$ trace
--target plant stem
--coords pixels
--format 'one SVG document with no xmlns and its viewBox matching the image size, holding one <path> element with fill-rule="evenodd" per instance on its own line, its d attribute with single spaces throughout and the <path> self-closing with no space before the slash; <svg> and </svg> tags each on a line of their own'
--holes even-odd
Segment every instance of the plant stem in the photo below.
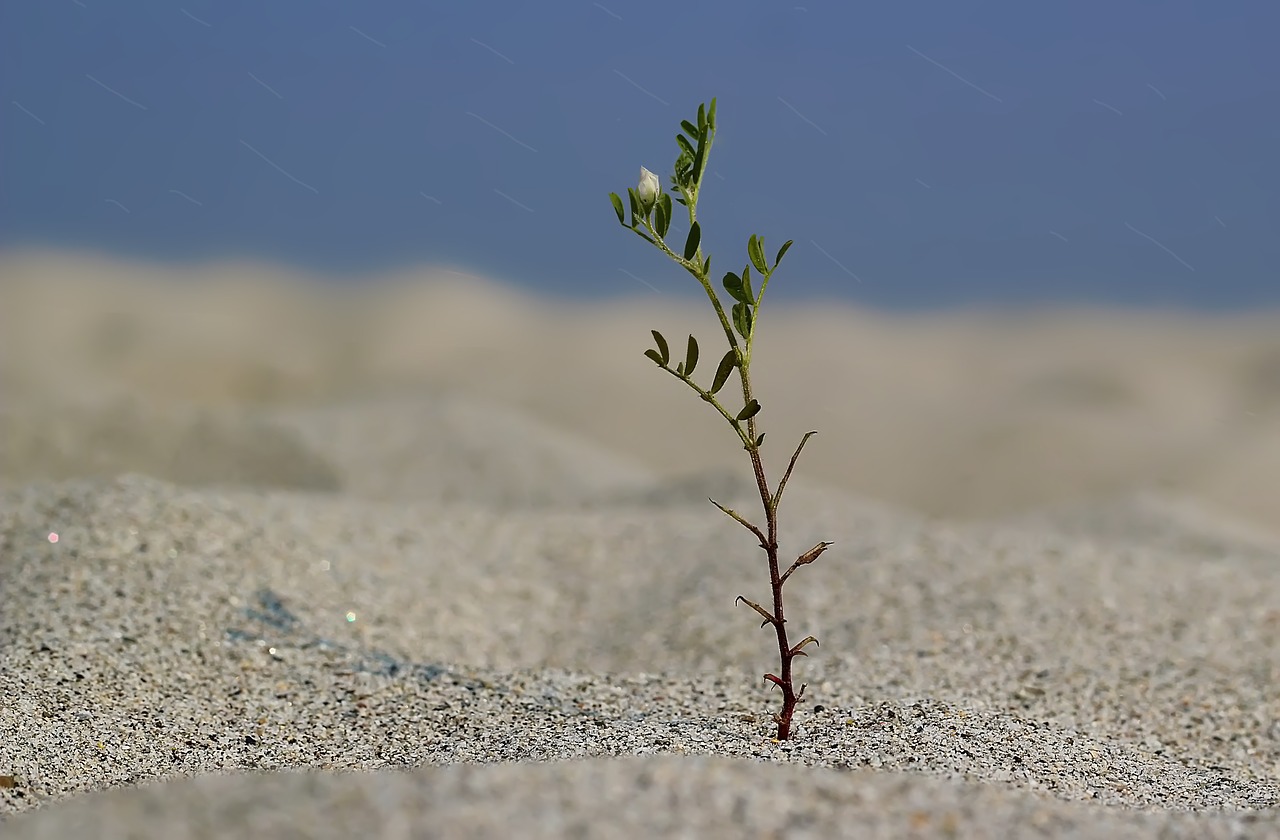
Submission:
<svg viewBox="0 0 1280 840">
<path fill-rule="evenodd" d="M 783 588 L 786 578 L 779 569 L 777 508 L 782 489 L 791 471 L 789 467 L 776 496 L 769 487 L 757 441 L 757 423 L 754 415 L 746 421 L 745 449 L 749 452 L 758 489 L 766 517 L 765 538 L 760 545 L 767 553 L 772 597 L 772 623 L 775 631 L 780 660 L 780 675 L 767 674 L 765 678 L 783 691 L 783 707 L 774 717 L 777 727 L 777 741 L 789 740 L 794 711 L 803 694 L 803 685 L 797 693 L 793 678 L 793 661 L 796 656 L 805 654 L 793 650 L 789 642 L 783 603 Z M 697 279 L 710 299 L 731 346 L 739 351 L 739 373 L 745 406 L 754 399 L 750 378 L 750 364 L 754 330 L 745 338 L 743 345 L 739 345 L 731 325 L 712 286 L 710 277 L 702 270 L 702 253 L 700 247 L 692 262 L 674 253 L 653 227 L 649 220 L 645 218 L 645 226 L 653 236 L 656 245 Z M 685 194 L 691 224 L 697 221 L 697 192 L 691 191 Z M 716 406 L 728 420 L 732 416 L 716 402 Z"/>
<path fill-rule="evenodd" d="M 766 517 L 766 528 L 762 531 L 735 512 L 711 500 L 714 504 L 753 533 L 767 554 L 772 598 L 772 613 L 759 605 L 740 597 L 774 627 L 780 660 L 779 674 L 766 674 L 764 679 L 783 690 L 782 710 L 774 715 L 778 741 L 790 739 L 794 711 L 804 693 L 804 684 L 796 692 L 793 679 L 793 659 L 805 655 L 802 647 L 817 640 L 811 635 L 793 647 L 788 640 L 782 590 L 790 575 L 800 566 L 813 562 L 831 543 L 823 542 L 799 557 L 784 573 L 779 566 L 777 512 L 781 496 L 800 453 L 812 432 L 806 434 L 797 448 L 775 493 L 770 491 L 761 456 L 755 414 L 745 420 L 745 434 L 739 420 L 712 395 L 692 382 L 688 371 L 678 372 L 669 368 L 663 359 L 660 366 L 693 388 L 735 428 L 750 455 L 757 486 Z M 636 197 L 633 191 L 632 230 L 658 248 L 692 275 L 704 289 L 716 313 L 731 349 L 735 352 L 745 407 L 753 403 L 750 367 L 759 304 L 773 270 L 764 270 L 759 294 L 750 307 L 750 324 L 740 344 L 711 282 L 708 258 L 705 262 L 700 242 L 690 260 L 672 250 L 649 218 L 650 206 L 641 217 L 635 210 Z M 677 185 L 686 206 L 691 227 L 698 223 L 697 207 L 701 185 L 715 133 L 713 98 L 711 119 L 700 143 L 701 166 L 688 182 Z M 617 198 L 613 196 L 621 221 L 623 212 Z M 637 227 L 641 222 L 647 235 Z"/>
<path fill-rule="evenodd" d="M 800 697 L 794 689 L 792 662 L 798 653 L 792 651 L 788 639 L 783 599 L 784 580 L 779 568 L 778 547 L 777 504 L 769 488 L 759 448 L 753 443 L 756 439 L 756 422 L 753 416 L 747 422 L 749 437 L 753 442 L 749 450 L 759 493 L 766 515 L 766 544 L 762 546 L 766 551 L 768 560 L 774 621 L 772 622 L 776 635 L 780 661 L 780 674 L 774 682 L 783 692 L 783 707 L 775 716 L 778 741 L 790 738 L 792 718 Z M 741 378 L 745 403 L 749 403 L 753 397 L 748 368 L 743 367 Z"/>
</svg>

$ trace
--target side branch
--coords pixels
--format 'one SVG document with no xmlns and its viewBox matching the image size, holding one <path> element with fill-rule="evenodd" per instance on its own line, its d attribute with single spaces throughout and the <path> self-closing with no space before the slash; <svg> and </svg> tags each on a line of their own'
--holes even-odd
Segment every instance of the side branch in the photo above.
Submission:
<svg viewBox="0 0 1280 840">
<path fill-rule="evenodd" d="M 778 619 L 758 604 L 740 595 L 735 602 L 740 601 L 752 608 L 764 618 L 761 627 L 763 627 L 767 624 L 771 624 L 778 626 Z"/>
<path fill-rule="evenodd" d="M 784 489 L 787 483 L 799 456 L 802 450 L 809 438 L 816 434 L 816 430 L 812 430 L 805 434 L 791 458 L 786 470 L 771 501 L 775 512 L 781 498 Z"/>
<path fill-rule="evenodd" d="M 731 425 L 744 443 L 744 448 L 749 448 L 752 438 L 743 430 L 739 421 L 717 400 L 715 395 L 694 383 L 688 374 L 683 374 L 659 362 L 657 366 L 674 377 L 684 382 L 697 393 L 706 402 L 710 403 Z"/>
<path fill-rule="evenodd" d="M 796 559 L 787 570 L 786 572 L 781 575 L 779 582 L 779 587 L 783 584 L 795 570 L 801 566 L 809 564 L 813 562 L 828 548 L 833 544 L 832 542 L 824 541 L 819 543 Z"/>
<path fill-rule="evenodd" d="M 701 254 L 701 248 L 695 256 L 695 260 L 688 260 L 673 251 L 653 227 L 651 220 L 643 219 L 645 226 L 653 235 L 654 239 L 634 228 L 635 232 L 651 242 L 694 277 L 703 287 L 716 312 L 729 343 L 734 348 L 739 347 L 733 328 L 713 287 L 703 268 L 703 264 L 697 262 L 696 257 Z M 696 188 L 693 194 L 685 193 L 686 201 L 691 225 L 696 222 L 696 206 L 697 200 Z"/>
<path fill-rule="evenodd" d="M 788 655 L 792 657 L 801 656 L 807 656 L 807 654 L 803 649 L 806 645 L 811 643 L 817 645 L 821 645 L 815 636 L 810 635 L 789 650 Z"/>
<path fill-rule="evenodd" d="M 763 532 L 756 526 L 746 520 L 739 514 L 735 511 L 724 506 L 710 497 L 709 501 L 723 512 L 738 522 L 753 533 L 760 541 L 762 547 L 767 546 L 767 540 Z"/>
</svg>

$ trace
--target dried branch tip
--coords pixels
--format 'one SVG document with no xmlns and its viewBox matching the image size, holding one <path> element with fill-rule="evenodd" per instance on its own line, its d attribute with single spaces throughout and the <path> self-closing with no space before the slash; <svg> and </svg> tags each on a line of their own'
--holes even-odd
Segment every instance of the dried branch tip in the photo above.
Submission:
<svg viewBox="0 0 1280 840">
<path fill-rule="evenodd" d="M 820 646 L 818 639 L 811 635 L 795 645 L 789 652 L 789 656 L 807 656 L 803 649 L 807 644 L 812 643 Z"/>
<path fill-rule="evenodd" d="M 819 542 L 819 543 L 803 554 L 798 557 L 781 577 L 781 581 L 785 582 L 798 567 L 809 564 L 815 561 L 829 547 L 834 543 L 827 541 Z"/>
<path fill-rule="evenodd" d="M 713 499 L 707 499 L 720 510 L 724 513 L 732 518 L 757 536 L 763 545 L 765 542 L 765 537 L 762 531 L 756 526 L 752 524 L 735 511 L 726 507 Z"/>
<path fill-rule="evenodd" d="M 775 508 L 780 501 L 781 497 L 799 456 L 809 438 L 816 434 L 816 430 L 805 433 L 791 458 L 787 468 L 771 500 L 772 503 Z"/>
<path fill-rule="evenodd" d="M 822 541 L 803 554 L 796 560 L 794 565 L 799 566 L 811 563 L 834 543 L 827 541 Z"/>
<path fill-rule="evenodd" d="M 770 613 L 758 604 L 740 595 L 735 602 L 740 601 L 744 603 L 753 609 L 765 619 L 762 623 L 762 627 L 769 623 L 776 624 L 778 620 Z"/>
</svg>

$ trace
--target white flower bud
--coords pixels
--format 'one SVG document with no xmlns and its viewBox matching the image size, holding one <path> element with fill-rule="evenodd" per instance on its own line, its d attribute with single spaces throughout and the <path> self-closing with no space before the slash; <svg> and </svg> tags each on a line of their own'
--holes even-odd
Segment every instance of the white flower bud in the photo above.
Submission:
<svg viewBox="0 0 1280 840">
<path fill-rule="evenodd" d="M 653 205 L 660 191 L 660 184 L 658 176 L 646 168 L 641 167 L 639 182 L 637 189 L 638 196 L 642 204 L 647 208 Z"/>
</svg>

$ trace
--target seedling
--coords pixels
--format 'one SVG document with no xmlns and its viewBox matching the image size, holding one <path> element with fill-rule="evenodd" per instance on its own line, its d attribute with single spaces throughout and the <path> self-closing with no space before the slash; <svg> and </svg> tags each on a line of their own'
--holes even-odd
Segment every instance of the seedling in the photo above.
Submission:
<svg viewBox="0 0 1280 840">
<path fill-rule="evenodd" d="M 757 430 L 761 405 L 753 393 L 750 372 L 754 337 L 763 295 L 776 268 L 793 243 L 790 239 L 780 247 L 771 266 L 766 259 L 763 237 L 752 234 L 747 241 L 748 262 L 741 273 L 727 272 L 720 282 L 734 303 L 727 315 L 711 281 L 711 258 L 701 249 L 701 227 L 697 217 L 697 204 L 716 130 L 716 99 L 698 107 L 697 122 L 683 121 L 676 141 L 680 149 L 671 179 L 675 202 L 687 208 L 690 229 L 678 253 L 666 241 L 673 215 L 673 195 L 662 190 L 658 176 L 642 166 L 637 187 L 628 189 L 630 213 L 617 193 L 609 193 L 619 223 L 663 252 L 698 281 L 710 300 L 730 347 L 718 364 L 709 389 L 698 385 L 692 378 L 699 359 L 699 345 L 691 333 L 684 358 L 673 367 L 669 344 L 659 331 L 651 330 L 656 347 L 644 352 L 657 366 L 687 385 L 720 414 L 735 431 L 749 455 L 765 515 L 765 528 L 760 528 L 735 511 L 710 498 L 711 503 L 751 532 L 767 555 L 772 598 L 769 608 L 740 595 L 736 600 L 755 611 L 775 632 L 780 663 L 778 673 L 766 673 L 764 679 L 783 692 L 782 709 L 774 715 L 778 741 L 791 737 L 793 714 L 807 686 L 794 687 L 793 664 L 796 657 L 807 656 L 806 647 L 819 641 L 811 635 L 792 645 L 789 639 L 783 601 L 783 587 L 797 569 L 814 562 L 832 543 L 821 541 L 782 570 L 778 558 L 777 517 L 780 500 L 801 451 L 816 431 L 808 431 L 798 444 L 775 491 L 769 488 L 760 452 L 766 434 Z M 734 411 L 726 407 L 717 396 L 736 371 L 741 385 L 742 407 Z M 759 292 L 753 288 L 752 268 L 759 274 Z"/>
</svg>

